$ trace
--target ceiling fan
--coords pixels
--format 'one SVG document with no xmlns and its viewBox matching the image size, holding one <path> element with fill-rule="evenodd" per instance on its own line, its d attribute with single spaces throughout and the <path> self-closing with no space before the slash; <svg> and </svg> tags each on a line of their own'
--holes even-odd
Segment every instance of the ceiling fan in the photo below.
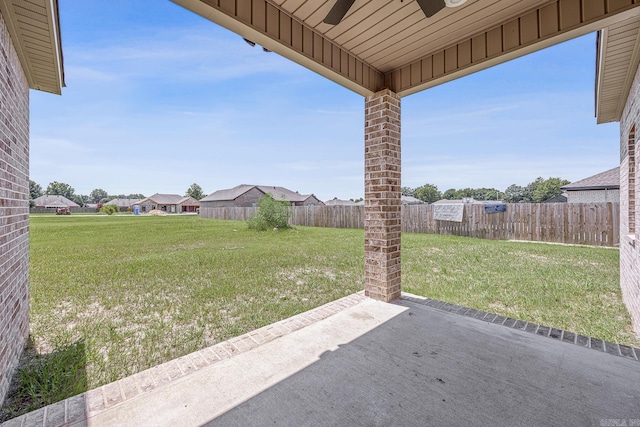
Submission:
<svg viewBox="0 0 640 427">
<path fill-rule="evenodd" d="M 416 0 L 426 17 L 430 17 L 434 15 L 446 6 L 447 7 L 456 7 L 461 5 L 467 1 L 465 0 Z M 336 2 L 322 22 L 332 25 L 337 25 L 344 17 L 355 1 L 356 0 L 336 0 Z"/>
</svg>

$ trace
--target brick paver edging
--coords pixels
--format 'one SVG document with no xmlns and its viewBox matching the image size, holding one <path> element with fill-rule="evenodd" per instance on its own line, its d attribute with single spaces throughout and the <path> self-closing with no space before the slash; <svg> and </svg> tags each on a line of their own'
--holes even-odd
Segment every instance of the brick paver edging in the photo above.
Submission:
<svg viewBox="0 0 640 427">
<path fill-rule="evenodd" d="M 31 427 L 86 426 L 89 418 L 126 401 L 210 365 L 252 349 L 287 334 L 354 306 L 368 299 L 362 291 L 283 320 L 173 360 L 65 400 L 31 412 L 2 423 L 1 427 Z"/>
<path fill-rule="evenodd" d="M 484 321 L 509 327 L 515 329 L 521 330 L 568 343 L 604 352 L 613 355 L 628 358 L 639 362 L 640 349 L 620 344 L 585 336 L 572 332 L 527 322 L 503 316 L 453 304 L 414 295 L 403 293 L 400 299 L 405 301 L 409 301 L 444 311 L 462 315 Z"/>
</svg>

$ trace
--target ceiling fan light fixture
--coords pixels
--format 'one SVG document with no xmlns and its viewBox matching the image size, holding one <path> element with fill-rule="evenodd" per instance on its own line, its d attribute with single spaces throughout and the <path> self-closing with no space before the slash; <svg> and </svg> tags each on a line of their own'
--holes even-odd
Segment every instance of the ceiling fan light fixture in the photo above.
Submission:
<svg viewBox="0 0 640 427">
<path fill-rule="evenodd" d="M 445 2 L 446 7 L 454 8 L 460 6 L 466 2 L 468 0 L 444 0 Z"/>
</svg>

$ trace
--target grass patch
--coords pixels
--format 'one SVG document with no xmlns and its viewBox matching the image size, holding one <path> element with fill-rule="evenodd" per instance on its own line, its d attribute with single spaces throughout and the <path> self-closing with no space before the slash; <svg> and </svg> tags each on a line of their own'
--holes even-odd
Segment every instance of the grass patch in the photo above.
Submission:
<svg viewBox="0 0 640 427">
<path fill-rule="evenodd" d="M 81 393 L 87 390 L 85 369 L 86 363 L 86 356 L 83 341 L 68 344 L 59 341 L 54 351 L 44 354 L 37 353 L 31 340 L 22 355 L 18 368 L 8 392 L 3 406 L 0 410 L 0 422 L 13 418 L 22 414 Z"/>
<path fill-rule="evenodd" d="M 619 253 L 618 249 L 484 240 L 451 236 L 403 234 L 403 290 L 420 295 L 536 323 L 576 332 L 589 336 L 636 346 L 640 344 L 632 330 L 629 315 L 621 299 L 619 280 Z"/>
<path fill-rule="evenodd" d="M 363 289 L 363 230 L 298 227 L 294 230 L 255 232 L 248 230 L 245 223 L 205 219 L 194 216 L 74 216 L 31 215 L 31 334 L 34 355 L 63 355 L 66 347 L 74 348 L 82 367 L 70 370 L 83 375 L 61 375 L 77 379 L 75 392 L 82 392 L 315 307 Z M 412 293 L 577 332 L 603 339 L 638 346 L 619 294 L 618 251 L 610 249 L 502 242 L 447 236 L 403 234 L 403 289 Z M 39 373 L 53 372 L 52 379 L 59 368 L 36 365 L 25 380 L 27 389 L 40 389 Z M 60 392 L 59 398 L 40 402 L 46 405 L 67 397 Z"/>
<path fill-rule="evenodd" d="M 196 216 L 145 217 L 88 216 L 84 217 L 36 217 L 31 219 L 31 330 L 36 349 L 44 353 L 54 350 L 56 337 L 67 333 L 71 340 L 84 340 L 87 354 L 87 387 L 92 388 L 304 311 L 362 289 L 362 232 L 358 230 L 342 230 L 303 228 L 291 231 L 257 233 L 248 230 L 244 223 L 201 219 Z"/>
</svg>

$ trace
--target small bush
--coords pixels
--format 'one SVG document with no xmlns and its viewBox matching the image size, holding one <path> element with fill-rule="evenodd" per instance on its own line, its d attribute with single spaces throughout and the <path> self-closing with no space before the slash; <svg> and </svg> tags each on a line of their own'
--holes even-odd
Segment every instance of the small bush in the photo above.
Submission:
<svg viewBox="0 0 640 427">
<path fill-rule="evenodd" d="M 103 205 L 100 209 L 100 213 L 104 213 L 108 215 L 111 215 L 119 212 L 119 208 L 115 205 Z"/>
<path fill-rule="evenodd" d="M 287 229 L 292 228 L 288 222 L 291 213 L 289 209 L 290 203 L 284 200 L 275 200 L 271 194 L 267 193 L 258 201 L 259 210 L 247 221 L 249 229 L 260 231 Z"/>
</svg>

